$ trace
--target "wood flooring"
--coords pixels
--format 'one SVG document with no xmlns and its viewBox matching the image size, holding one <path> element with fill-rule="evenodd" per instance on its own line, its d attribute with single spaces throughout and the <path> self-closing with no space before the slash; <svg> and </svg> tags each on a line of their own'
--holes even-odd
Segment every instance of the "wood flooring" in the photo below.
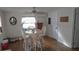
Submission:
<svg viewBox="0 0 79 59">
<path fill-rule="evenodd" d="M 79 48 L 74 48 L 76 49 L 69 48 L 64 45 L 60 43 L 54 39 L 47 36 L 44 37 L 45 44 L 44 42 L 44 47 L 43 51 L 79 51 Z M 17 41 L 12 43 L 10 43 L 9 48 L 10 49 L 13 51 L 24 51 L 23 46 L 23 40 L 18 41 L 20 40 Z"/>
</svg>

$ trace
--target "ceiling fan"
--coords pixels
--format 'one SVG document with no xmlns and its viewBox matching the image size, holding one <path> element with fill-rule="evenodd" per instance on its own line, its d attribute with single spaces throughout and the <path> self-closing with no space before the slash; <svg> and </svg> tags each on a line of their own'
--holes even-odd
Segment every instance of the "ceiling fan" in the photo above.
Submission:
<svg viewBox="0 0 79 59">
<path fill-rule="evenodd" d="M 45 14 L 45 12 L 40 11 L 35 7 L 34 6 L 31 12 L 34 14 Z"/>
<path fill-rule="evenodd" d="M 32 13 L 37 13 L 36 7 L 33 7 Z"/>
</svg>

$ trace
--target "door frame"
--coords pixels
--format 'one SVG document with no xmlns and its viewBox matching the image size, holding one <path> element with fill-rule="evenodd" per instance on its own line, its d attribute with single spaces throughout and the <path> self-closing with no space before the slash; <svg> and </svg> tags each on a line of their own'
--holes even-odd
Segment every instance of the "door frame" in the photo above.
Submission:
<svg viewBox="0 0 79 59">
<path fill-rule="evenodd" d="M 72 43 L 72 48 L 75 48 L 75 44 L 74 46 L 75 42 L 75 32 L 76 28 L 75 30 L 76 22 L 76 12 L 77 8 L 75 8 L 73 18 L 74 16 L 74 20 L 73 31 L 73 36 L 72 34 L 73 38 Z"/>
</svg>

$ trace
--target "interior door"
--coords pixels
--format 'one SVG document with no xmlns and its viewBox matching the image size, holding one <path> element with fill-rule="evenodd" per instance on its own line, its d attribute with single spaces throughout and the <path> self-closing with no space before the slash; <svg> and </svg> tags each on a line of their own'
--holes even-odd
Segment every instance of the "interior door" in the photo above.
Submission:
<svg viewBox="0 0 79 59">
<path fill-rule="evenodd" d="M 75 48 L 79 47 L 79 8 L 76 8 L 75 10 L 75 14 L 74 27 L 74 31 L 73 35 L 74 33 L 73 38 L 74 36 L 73 43 L 73 47 Z"/>
<path fill-rule="evenodd" d="M 58 26 L 57 17 L 53 16 L 55 17 L 52 17 L 51 23 L 52 21 L 51 26 L 52 24 L 52 28 L 53 32 L 52 30 L 53 36 L 57 41 L 58 37 Z"/>
</svg>

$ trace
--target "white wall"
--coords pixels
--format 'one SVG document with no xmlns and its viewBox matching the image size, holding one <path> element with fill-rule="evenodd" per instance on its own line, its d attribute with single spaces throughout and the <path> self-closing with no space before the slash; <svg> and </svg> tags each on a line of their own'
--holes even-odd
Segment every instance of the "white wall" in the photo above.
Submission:
<svg viewBox="0 0 79 59">
<path fill-rule="evenodd" d="M 56 25 L 54 22 L 56 21 L 53 21 L 57 19 L 58 29 L 58 38 L 57 36 L 58 39 L 57 40 L 67 46 L 71 48 L 72 46 L 72 42 L 73 36 L 72 38 L 73 34 L 73 29 L 74 19 L 73 15 L 74 17 L 74 9 L 76 8 L 70 8 L 72 7 L 66 8 L 68 7 L 64 8 L 60 8 L 56 10 L 51 12 L 47 15 L 50 15 L 48 16 L 52 18 L 52 22 L 50 23 L 54 23 L 52 25 L 48 25 L 48 35 L 52 37 L 56 38 L 55 34 L 57 33 L 54 33 L 55 28 L 54 28 Z M 60 17 L 62 17 L 63 16 L 69 16 L 69 22 L 60 22 Z"/>
<path fill-rule="evenodd" d="M 7 33 L 7 37 L 14 37 L 21 36 L 22 35 L 21 30 L 21 22 L 22 16 L 34 16 L 29 14 L 18 13 L 16 12 L 17 13 L 13 12 L 6 12 L 5 14 L 6 24 L 7 22 L 6 27 L 7 27 L 6 30 L 7 28 L 6 35 Z M 46 22 L 45 21 L 47 16 L 45 15 L 41 15 L 43 16 L 38 15 L 36 19 L 37 19 L 44 23 L 45 25 Z M 11 25 L 9 22 L 10 17 L 12 17 L 12 16 L 16 17 L 17 21 L 17 24 L 15 25 Z"/>
</svg>

